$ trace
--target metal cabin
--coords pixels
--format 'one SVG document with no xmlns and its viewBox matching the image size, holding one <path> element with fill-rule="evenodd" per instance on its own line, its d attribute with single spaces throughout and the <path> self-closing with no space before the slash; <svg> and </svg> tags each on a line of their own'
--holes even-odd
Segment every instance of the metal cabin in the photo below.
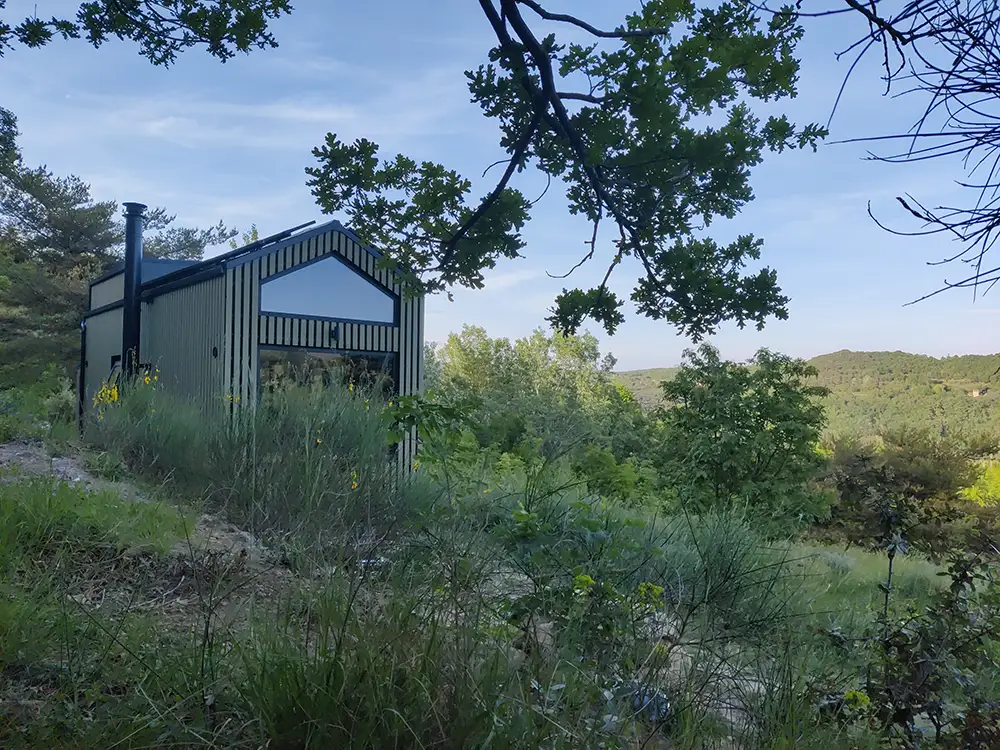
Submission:
<svg viewBox="0 0 1000 750">
<path fill-rule="evenodd" d="M 144 204 L 126 203 L 126 258 L 90 283 L 88 309 L 81 324 L 80 421 L 103 383 L 134 366 L 159 368 L 160 381 L 170 392 L 208 407 L 227 398 L 239 407 L 255 404 L 270 370 L 282 360 L 294 364 L 336 359 L 378 367 L 389 375 L 395 395 L 409 395 L 422 392 L 424 303 L 422 296 L 406 296 L 393 273 L 376 267 L 380 253 L 361 244 L 356 235 L 335 220 L 314 227 L 312 222 L 248 244 L 242 248 L 202 261 L 167 261 L 142 257 L 142 225 Z M 416 435 L 409 435 L 400 446 L 399 457 L 404 467 L 412 467 Z"/>
</svg>

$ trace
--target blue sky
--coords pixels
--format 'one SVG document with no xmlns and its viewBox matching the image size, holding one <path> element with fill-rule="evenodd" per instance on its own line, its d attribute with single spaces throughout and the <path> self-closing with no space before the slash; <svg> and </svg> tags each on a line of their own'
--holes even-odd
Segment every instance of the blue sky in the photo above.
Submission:
<svg viewBox="0 0 1000 750">
<path fill-rule="evenodd" d="M 0 62 L 1 103 L 18 115 L 23 153 L 29 163 L 45 163 L 58 174 L 77 174 L 91 184 L 96 198 L 164 205 L 184 224 L 208 225 L 220 220 L 241 230 L 256 222 L 262 236 L 322 216 L 307 187 L 304 168 L 314 163 L 311 151 L 331 130 L 347 141 L 363 136 L 379 143 L 385 157 L 398 153 L 441 162 L 473 178 L 500 155 L 495 128 L 470 101 L 462 71 L 482 63 L 493 41 L 486 20 L 472 0 L 326 2 L 300 0 L 294 13 L 272 25 L 281 46 L 221 63 L 200 50 L 188 52 L 169 70 L 151 66 L 131 43 L 110 42 L 97 51 L 82 41 L 56 42 L 44 49 L 10 51 Z M 971 292 L 953 291 L 908 308 L 903 304 L 961 275 L 964 267 L 926 265 L 958 250 L 947 238 L 897 238 L 876 227 L 865 211 L 869 200 L 878 216 L 899 229 L 917 229 L 893 198 L 907 191 L 931 206 L 969 198 L 953 182 L 964 175 L 959 160 L 897 166 L 864 161 L 866 146 L 829 144 L 812 151 L 772 155 L 752 175 L 756 198 L 736 220 L 713 224 L 713 235 L 723 241 L 749 231 L 765 239 L 764 261 L 778 270 L 780 283 L 791 298 L 789 321 L 773 321 L 761 332 L 726 327 L 712 340 L 728 358 L 743 359 L 762 346 L 804 357 L 840 349 L 909 351 L 937 355 L 996 352 L 1000 301 L 989 295 L 974 302 Z M 589 228 L 568 216 L 561 195 L 553 191 L 538 205 L 525 233 L 525 258 L 503 264 L 488 276 L 486 290 L 458 290 L 452 303 L 442 296 L 428 303 L 427 338 L 440 341 L 466 323 L 481 325 L 493 336 L 519 337 L 543 324 L 547 309 L 565 282 L 547 276 L 565 272 L 582 255 Z M 807 25 L 798 98 L 778 105 L 797 122 L 826 121 L 848 64 L 833 56 L 863 31 L 858 19 L 844 18 Z M 831 139 L 906 131 L 923 102 L 883 97 L 877 55 L 858 68 L 833 121 Z M 688 343 L 666 324 L 631 316 L 612 339 L 594 329 L 622 369 L 675 365 Z M 550 4 L 610 25 L 635 2 L 561 1 Z M 37 15 L 67 14 L 78 2 L 38 0 Z M 635 269 L 623 266 L 613 287 L 627 298 Z M 603 269 L 596 265 L 572 277 L 586 289 Z M 529 176 L 522 185 L 529 195 L 539 184 Z"/>
</svg>

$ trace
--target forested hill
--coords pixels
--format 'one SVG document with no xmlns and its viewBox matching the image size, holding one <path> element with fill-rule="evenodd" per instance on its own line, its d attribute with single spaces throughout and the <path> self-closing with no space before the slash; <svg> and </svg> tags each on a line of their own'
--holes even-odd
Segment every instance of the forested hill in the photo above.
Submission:
<svg viewBox="0 0 1000 750">
<path fill-rule="evenodd" d="M 828 431 L 840 434 L 868 434 L 882 427 L 914 427 L 944 430 L 949 433 L 975 434 L 1000 431 L 1000 374 L 995 374 L 1000 364 L 1000 355 L 970 355 L 941 358 L 898 352 L 855 352 L 845 350 L 816 357 L 809 361 L 819 372 L 818 383 L 830 389 L 831 395 L 827 399 Z M 660 403 L 659 382 L 673 376 L 677 368 L 658 368 L 617 373 L 618 378 L 648 407 Z"/>
</svg>

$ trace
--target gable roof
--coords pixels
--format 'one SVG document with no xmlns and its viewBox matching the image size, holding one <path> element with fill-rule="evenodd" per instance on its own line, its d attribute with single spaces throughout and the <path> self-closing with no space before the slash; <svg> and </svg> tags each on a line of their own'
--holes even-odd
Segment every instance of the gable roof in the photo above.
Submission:
<svg viewBox="0 0 1000 750">
<path fill-rule="evenodd" d="M 377 258 L 382 257 L 381 253 L 374 248 L 364 245 L 356 234 L 337 220 L 332 220 L 303 231 L 298 231 L 314 225 L 315 220 L 255 241 L 234 250 L 197 262 L 190 262 L 186 265 L 142 282 L 141 291 L 144 298 L 152 297 L 197 283 L 209 277 L 222 274 L 228 268 L 244 264 L 262 255 L 278 251 L 293 244 L 333 231 L 342 233 L 360 246 L 364 251 Z"/>
</svg>

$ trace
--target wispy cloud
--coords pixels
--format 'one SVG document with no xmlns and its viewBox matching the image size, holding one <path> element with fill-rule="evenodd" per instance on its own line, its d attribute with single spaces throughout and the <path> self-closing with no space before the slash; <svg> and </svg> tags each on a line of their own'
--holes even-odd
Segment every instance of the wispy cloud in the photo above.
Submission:
<svg viewBox="0 0 1000 750">
<path fill-rule="evenodd" d="M 49 98 L 45 103 L 36 102 L 30 138 L 47 142 L 90 143 L 100 139 L 141 138 L 187 149 L 216 148 L 305 153 L 320 142 L 330 130 L 346 138 L 368 137 L 395 149 L 405 148 L 410 139 L 431 136 L 460 136 L 470 130 L 460 115 L 477 116 L 469 104 L 461 74 L 452 68 L 419 69 L 409 76 L 372 73 L 347 85 L 285 87 L 282 91 L 248 100 L 243 96 L 220 98 L 195 90 L 162 89 L 149 94 L 127 95 L 116 93 L 75 93 L 67 100 L 74 117 L 66 118 L 67 98 Z M 317 64 L 324 67 L 330 61 L 320 60 Z"/>
<path fill-rule="evenodd" d="M 494 273 L 485 275 L 485 282 L 486 286 L 483 292 L 498 291 L 505 291 L 540 279 L 547 278 L 545 272 L 540 269 L 526 269 L 528 268 L 506 272 Z"/>
</svg>

